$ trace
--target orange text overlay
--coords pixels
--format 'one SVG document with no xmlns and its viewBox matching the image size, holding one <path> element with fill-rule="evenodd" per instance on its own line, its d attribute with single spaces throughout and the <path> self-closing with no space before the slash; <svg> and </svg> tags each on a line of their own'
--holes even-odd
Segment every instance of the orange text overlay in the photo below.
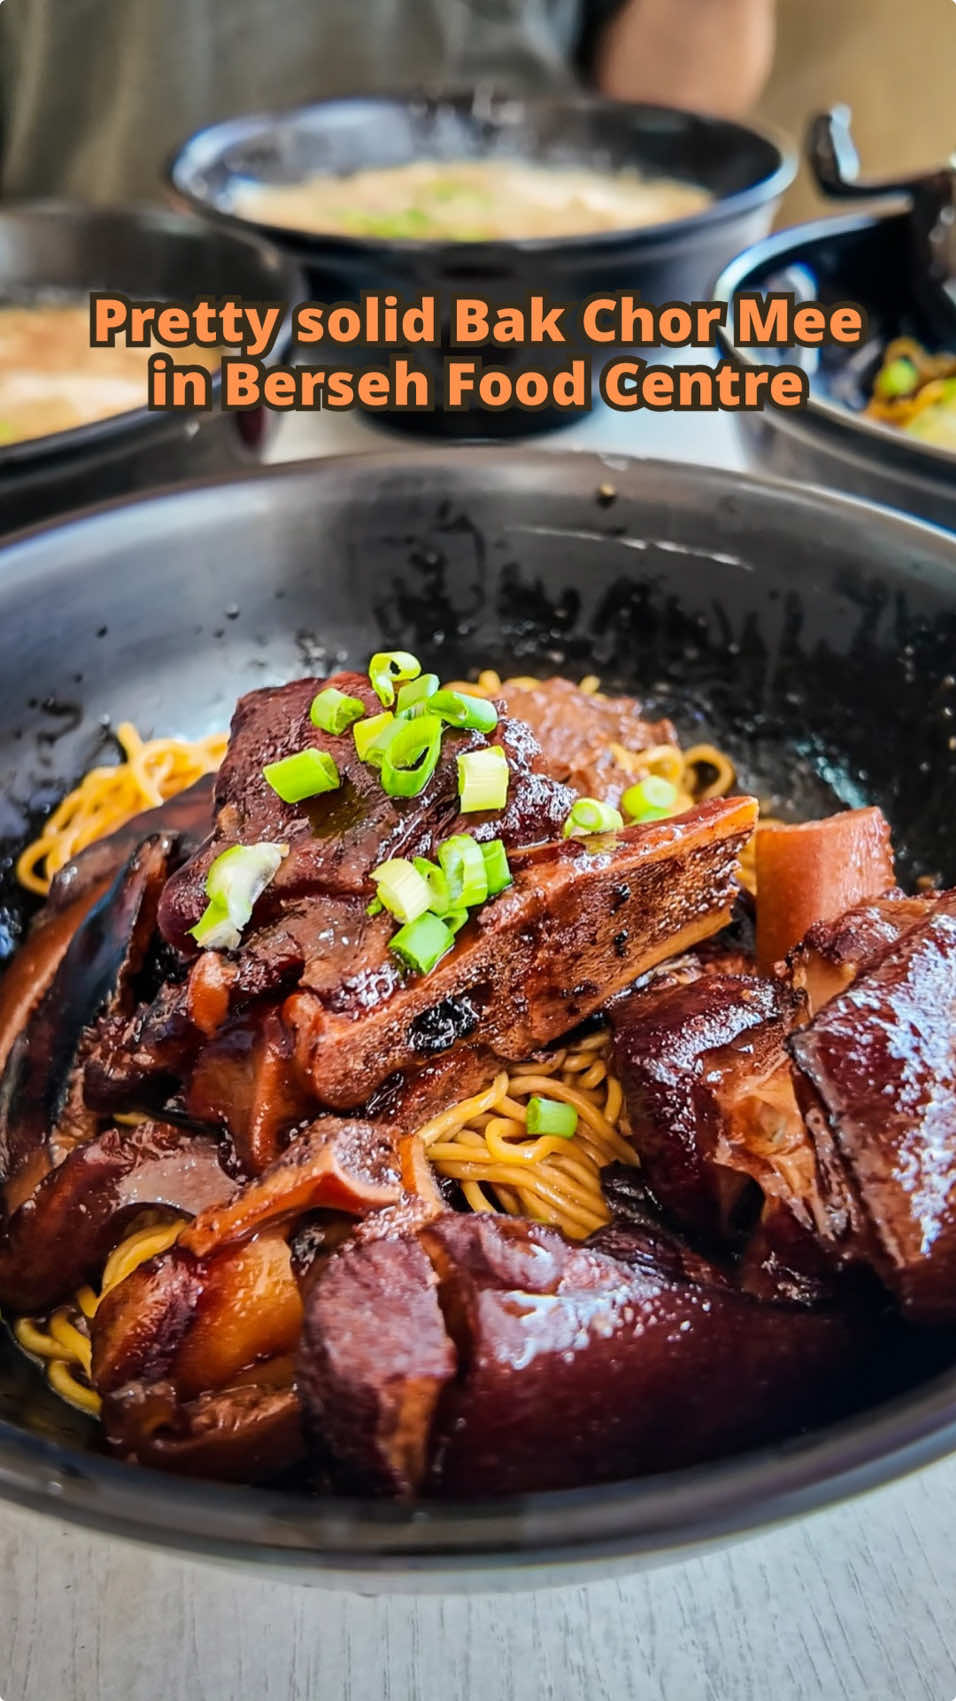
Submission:
<svg viewBox="0 0 956 1701">
<path fill-rule="evenodd" d="M 731 303 L 699 301 L 651 304 L 629 291 L 560 304 L 539 293 L 514 302 L 462 295 L 367 293 L 357 302 L 291 304 L 229 297 L 198 297 L 191 301 L 147 301 L 99 292 L 90 297 L 90 340 L 94 348 L 123 342 L 156 350 L 150 358 L 147 403 L 153 410 L 268 409 L 281 412 L 361 408 L 373 411 L 588 409 L 597 394 L 613 409 L 716 411 L 801 407 L 809 397 L 808 376 L 798 363 L 787 364 L 782 351 L 833 345 L 857 347 L 868 335 L 865 311 L 853 303 L 804 302 L 785 292 L 740 295 Z M 713 347 L 719 330 L 741 349 L 775 351 L 768 363 L 692 360 L 697 351 Z M 218 374 L 188 360 L 197 347 L 219 351 Z M 665 359 L 671 348 L 689 352 L 673 365 Z M 281 357 L 293 349 L 297 358 L 283 365 Z"/>
</svg>

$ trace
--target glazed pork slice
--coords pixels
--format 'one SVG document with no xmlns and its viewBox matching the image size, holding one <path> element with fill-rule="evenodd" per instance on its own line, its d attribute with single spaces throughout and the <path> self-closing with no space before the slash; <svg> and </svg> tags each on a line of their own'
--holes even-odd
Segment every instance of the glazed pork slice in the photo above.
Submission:
<svg viewBox="0 0 956 1701">
<path fill-rule="evenodd" d="M 635 993 L 612 1008 L 616 1067 L 624 1087 L 632 1141 L 640 1157 L 643 1177 L 662 1207 L 687 1230 L 711 1243 L 742 1249 L 753 1238 L 759 1240 L 761 1261 L 772 1255 L 815 1271 L 822 1246 L 836 1258 L 853 1208 L 838 1165 L 823 1141 L 812 1141 L 794 1095 L 787 1037 L 805 1017 L 805 1002 L 786 983 L 750 975 L 714 974 L 693 981 Z"/>
<path fill-rule="evenodd" d="M 296 1062 L 320 1102 L 338 1111 L 365 1101 L 390 1075 L 466 1041 L 484 1045 L 503 1058 L 518 1060 L 570 1030 L 652 965 L 719 931 L 729 918 L 737 887 L 737 858 L 752 829 L 757 807 L 750 798 L 711 801 L 675 820 L 626 829 L 604 843 L 565 840 L 513 858 L 514 884 L 501 898 L 479 910 L 458 937 L 454 950 L 427 976 L 408 977 L 391 961 L 370 977 L 365 970 L 345 981 L 331 1000 L 303 988 L 286 999 L 282 1015 L 294 1034 Z"/>
<path fill-rule="evenodd" d="M 510 773 L 508 802 L 503 812 L 471 815 L 467 825 L 477 839 L 501 836 L 509 848 L 541 842 L 557 836 L 574 800 L 572 792 L 545 773 L 538 744 L 523 724 L 503 717 L 488 741 L 481 734 L 449 730 L 443 738 L 441 759 L 424 793 L 418 798 L 392 798 L 384 791 L 378 771 L 359 760 L 351 733 L 336 737 L 313 727 L 308 711 L 317 692 L 331 686 L 362 701 L 371 716 L 382 709 L 365 675 L 344 673 L 327 680 L 303 679 L 283 686 L 259 690 L 240 699 L 232 723 L 229 746 L 215 783 L 215 828 L 203 846 L 167 884 L 160 910 L 160 928 L 169 942 L 188 955 L 196 951 L 190 932 L 206 908 L 205 880 L 211 862 L 230 845 L 263 842 L 288 844 L 289 853 L 256 909 L 255 924 L 244 936 L 240 965 L 253 953 L 258 965 L 258 978 L 248 976 L 253 991 L 261 994 L 308 956 L 308 941 L 346 938 L 353 945 L 373 888 L 369 879 L 372 869 L 391 857 L 431 856 L 439 842 L 455 830 L 459 815 L 457 755 L 493 742 L 507 750 Z M 300 804 L 284 804 L 263 777 L 264 766 L 308 747 L 331 755 L 342 777 L 341 787 Z"/>
<path fill-rule="evenodd" d="M 824 1006 L 807 1026 L 790 1037 L 797 1094 L 815 1139 L 833 1141 L 865 1217 L 865 1230 L 857 1237 L 857 1254 L 871 1260 L 910 1318 L 927 1324 L 956 1322 L 956 891 L 931 900 L 928 913 L 879 955 L 874 965 Z"/>
<path fill-rule="evenodd" d="M 840 1410 L 866 1349 L 864 1337 L 841 1312 L 760 1303 L 735 1291 L 721 1271 L 649 1243 L 631 1263 L 568 1242 L 557 1232 L 519 1219 L 444 1214 L 412 1234 L 344 1246 L 325 1264 L 306 1299 L 297 1381 L 309 1431 L 336 1458 L 347 1485 L 380 1492 L 469 1498 L 568 1487 L 699 1462 L 728 1449 L 739 1450 Z"/>
<path fill-rule="evenodd" d="M 104 1129 L 83 1140 L 54 1168 L 4 1223 L 0 1236 L 0 1306 L 18 1313 L 37 1313 L 70 1299 L 83 1282 L 96 1280 L 108 1256 L 134 1218 L 156 1208 L 190 1216 L 229 1198 L 235 1183 L 222 1167 L 217 1141 L 177 1127 L 148 1120 L 135 1125 Z"/>
<path fill-rule="evenodd" d="M 928 918 L 937 897 L 931 894 L 908 896 L 895 888 L 881 897 L 858 904 L 833 920 L 815 922 L 787 958 L 787 972 L 795 987 L 806 994 L 811 1014 L 877 964 L 882 955 L 900 940 L 905 933 Z"/>
<path fill-rule="evenodd" d="M 106 1014 L 127 1017 L 136 1006 L 136 979 L 153 939 L 160 893 L 167 876 L 175 841 L 167 835 L 154 835 L 142 842 L 109 888 L 83 915 L 72 933 L 44 991 L 10 1049 L 0 1083 L 0 1173 L 7 1211 L 14 1211 L 75 1142 L 94 1131 L 80 1092 L 82 1064 L 92 1043 L 94 1026 Z"/>
<path fill-rule="evenodd" d="M 529 726 L 541 748 L 548 772 L 580 795 L 594 797 L 615 805 L 635 778 L 630 768 L 621 762 L 621 752 L 639 753 L 658 745 L 676 743 L 676 732 L 668 720 L 647 721 L 637 700 L 619 695 L 607 698 L 583 691 L 564 678 L 552 677 L 533 684 L 509 685 L 498 694 L 507 713 Z"/>
</svg>

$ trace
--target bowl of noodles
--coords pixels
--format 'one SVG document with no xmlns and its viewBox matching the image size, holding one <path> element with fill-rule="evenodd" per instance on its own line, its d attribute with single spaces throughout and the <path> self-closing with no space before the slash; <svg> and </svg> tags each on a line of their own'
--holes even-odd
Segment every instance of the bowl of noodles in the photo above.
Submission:
<svg viewBox="0 0 956 1701">
<path fill-rule="evenodd" d="M 98 289 L 144 300 L 230 294 L 294 300 L 300 292 L 296 268 L 275 250 L 246 236 L 198 229 L 195 223 L 157 209 L 93 209 L 51 202 L 23 203 L 0 213 L 0 531 L 7 532 L 65 510 L 149 486 L 228 469 L 254 459 L 262 433 L 262 418 L 254 413 L 241 425 L 216 411 L 205 416 L 156 412 L 147 407 L 148 348 L 132 346 L 120 336 L 112 347 L 89 347 L 89 294 Z M 212 371 L 214 389 L 218 387 L 218 351 L 188 347 L 183 354 Z"/>
<path fill-rule="evenodd" d="M 28 1506 L 145 1541 L 287 1570 L 306 1580 L 409 1589 L 580 1576 L 597 1561 L 650 1562 L 880 1483 L 954 1446 L 951 1249 L 956 1151 L 935 1145 L 932 1202 L 892 1160 L 879 1199 L 857 1154 L 887 1137 L 884 1029 L 844 1112 L 839 1064 L 846 1006 L 857 1057 L 877 1016 L 912 1034 L 906 1066 L 950 1094 L 949 1046 L 935 1019 L 952 972 L 954 542 L 944 534 L 850 500 L 703 468 L 478 450 L 384 454 L 280 468 L 112 506 L 8 544 L 0 562 L 4 667 L 0 1026 L 0 1310 L 0 1492 Z M 924 1135 L 919 1103 L 899 1094 L 911 1159 Z"/>
<path fill-rule="evenodd" d="M 418 349 L 441 397 L 445 355 L 475 351 L 452 337 L 451 299 L 478 295 L 496 306 L 522 304 L 542 289 L 552 304 L 582 300 L 601 291 L 638 290 L 649 302 L 700 300 L 722 263 L 770 228 L 775 208 L 795 172 L 788 144 L 752 126 L 671 108 L 611 101 L 583 93 L 522 97 L 479 90 L 435 95 L 348 97 L 282 112 L 247 115 L 208 126 L 184 142 L 168 167 L 173 195 L 207 220 L 252 232 L 286 249 L 304 269 L 317 300 L 356 301 L 366 292 L 392 291 L 413 301 L 421 292 L 439 293 L 442 347 Z M 470 437 L 520 435 L 565 423 L 587 410 L 547 405 L 530 411 L 444 408 L 388 413 L 395 430 Z M 538 364 L 551 373 L 588 347 L 555 349 L 538 348 Z M 522 350 L 495 347 L 495 364 L 513 369 Z M 352 346 L 357 366 L 377 356 L 358 342 Z"/>
<path fill-rule="evenodd" d="M 895 212 L 829 219 L 776 234 L 730 262 L 715 286 L 715 298 L 731 303 L 738 293 L 793 290 L 798 301 L 851 302 L 865 308 L 869 326 L 860 348 L 782 349 L 773 358 L 803 366 L 810 375 L 810 399 L 805 409 L 741 416 L 739 427 L 759 462 L 785 476 L 818 480 L 950 527 L 956 526 L 953 468 L 956 433 L 956 349 L 945 346 L 914 281 L 910 214 Z M 744 366 L 767 359 L 766 352 L 736 346 L 730 330 L 718 333 L 725 351 Z"/>
</svg>

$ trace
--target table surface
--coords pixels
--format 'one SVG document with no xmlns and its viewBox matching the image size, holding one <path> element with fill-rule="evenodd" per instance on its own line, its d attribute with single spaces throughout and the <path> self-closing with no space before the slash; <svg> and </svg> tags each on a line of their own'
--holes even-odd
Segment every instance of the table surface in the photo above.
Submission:
<svg viewBox="0 0 956 1701">
<path fill-rule="evenodd" d="M 862 1499 L 709 1555 L 613 1581 L 566 1589 L 487 1595 L 366 1598 L 295 1585 L 187 1561 L 91 1536 L 51 1519 L 0 1507 L 0 1696 L 3 1701 L 279 1701 L 585 1701 L 954 1701 L 956 1694 L 956 1465 L 955 1458 Z M 599 406 L 590 418 L 545 441 L 557 447 L 649 454 L 737 466 L 745 464 L 730 421 L 720 415 L 616 415 Z M 286 418 L 276 440 L 274 458 L 360 450 L 396 441 L 354 416 Z"/>
</svg>

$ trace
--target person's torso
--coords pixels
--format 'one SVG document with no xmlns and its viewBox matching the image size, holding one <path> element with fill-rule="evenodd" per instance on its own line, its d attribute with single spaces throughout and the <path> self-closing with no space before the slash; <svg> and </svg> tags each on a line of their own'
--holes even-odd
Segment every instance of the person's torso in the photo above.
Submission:
<svg viewBox="0 0 956 1701">
<path fill-rule="evenodd" d="M 186 135 L 210 121 L 243 112 L 284 107 L 337 94 L 485 82 L 502 87 L 544 87 L 567 79 L 580 24 L 580 0 L 312 0 L 95 0 L 6 0 L 0 7 L 0 85 L 3 133 L 0 177 L 5 195 L 61 195 L 103 202 L 160 195 L 163 160 Z"/>
</svg>

